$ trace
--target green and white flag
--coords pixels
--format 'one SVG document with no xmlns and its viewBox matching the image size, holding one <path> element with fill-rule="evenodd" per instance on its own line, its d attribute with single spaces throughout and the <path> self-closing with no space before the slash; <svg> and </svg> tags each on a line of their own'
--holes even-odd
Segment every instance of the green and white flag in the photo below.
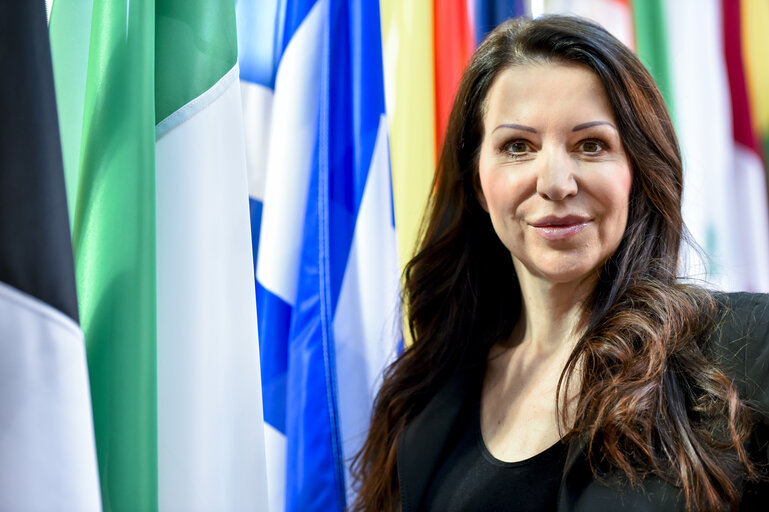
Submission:
<svg viewBox="0 0 769 512">
<path fill-rule="evenodd" d="M 672 83 L 666 22 L 663 0 L 646 0 L 642 2 L 632 2 L 633 14 L 636 38 L 636 50 L 640 58 L 652 75 L 664 98 L 669 112 L 675 123 L 675 112 L 672 97 Z"/>
<path fill-rule="evenodd" d="M 234 6 L 232 0 L 54 0 L 50 26 L 63 139 L 67 185 L 73 217 L 73 236 L 79 298 L 88 356 L 103 506 L 105 510 L 141 511 L 146 510 L 264 510 L 266 506 L 263 428 L 256 315 L 244 147 L 239 90 Z"/>
</svg>

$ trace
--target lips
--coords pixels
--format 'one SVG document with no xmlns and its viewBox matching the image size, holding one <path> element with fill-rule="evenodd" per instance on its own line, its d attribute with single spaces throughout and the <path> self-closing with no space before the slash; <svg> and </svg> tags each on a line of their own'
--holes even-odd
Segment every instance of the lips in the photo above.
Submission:
<svg viewBox="0 0 769 512">
<path fill-rule="evenodd" d="M 545 239 L 553 241 L 562 240 L 566 240 L 578 234 L 590 221 L 589 217 L 577 215 L 568 215 L 566 216 L 546 216 L 529 223 L 530 226 L 541 236 Z"/>
</svg>

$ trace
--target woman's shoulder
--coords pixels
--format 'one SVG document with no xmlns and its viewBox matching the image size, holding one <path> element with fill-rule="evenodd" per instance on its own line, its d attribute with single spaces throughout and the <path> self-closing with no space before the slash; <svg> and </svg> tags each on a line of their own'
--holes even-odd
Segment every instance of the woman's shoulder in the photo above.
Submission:
<svg viewBox="0 0 769 512">
<path fill-rule="evenodd" d="M 769 295 L 760 293 L 738 292 L 736 293 L 716 293 L 714 297 L 719 307 L 713 330 L 709 338 L 708 347 L 710 354 L 735 381 L 743 398 L 762 405 L 769 414 Z"/>
<path fill-rule="evenodd" d="M 713 292 L 714 298 L 721 304 L 734 310 L 743 312 L 748 309 L 760 308 L 765 311 L 769 306 L 769 294 L 765 293 L 747 292 L 743 291 L 741 292 Z"/>
<path fill-rule="evenodd" d="M 716 338 L 712 339 L 722 344 L 732 344 L 736 342 L 741 347 L 747 342 L 756 341 L 765 341 L 769 332 L 769 294 L 745 292 L 735 292 L 733 293 L 714 293 L 714 297 L 719 309 L 715 323 L 713 333 Z"/>
</svg>

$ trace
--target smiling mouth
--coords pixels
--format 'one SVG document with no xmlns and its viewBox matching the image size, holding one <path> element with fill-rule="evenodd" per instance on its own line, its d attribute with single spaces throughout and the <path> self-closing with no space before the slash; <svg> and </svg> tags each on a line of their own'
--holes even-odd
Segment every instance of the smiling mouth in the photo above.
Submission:
<svg viewBox="0 0 769 512">
<path fill-rule="evenodd" d="M 562 240 L 566 240 L 580 233 L 589 222 L 589 219 L 581 216 L 567 216 L 565 217 L 549 217 L 543 218 L 531 223 L 530 226 L 544 239 L 553 241 Z"/>
</svg>

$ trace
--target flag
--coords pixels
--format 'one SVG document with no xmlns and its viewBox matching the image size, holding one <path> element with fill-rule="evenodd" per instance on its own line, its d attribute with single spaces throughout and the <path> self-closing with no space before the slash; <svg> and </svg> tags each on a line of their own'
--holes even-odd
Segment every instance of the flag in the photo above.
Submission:
<svg viewBox="0 0 769 512">
<path fill-rule="evenodd" d="M 57 103 L 67 196 L 70 227 L 74 221 L 79 172 L 80 153 L 83 130 L 87 71 L 91 34 L 91 24 L 93 12 L 93 0 L 57 0 L 57 12 L 51 21 L 49 29 L 57 97 L 67 99 Z M 56 72 L 57 64 L 66 63 L 67 69 Z M 49 17 L 52 9 L 51 0 L 46 1 Z"/>
<path fill-rule="evenodd" d="M 316 142 L 319 103 L 317 85 L 320 81 L 320 37 L 325 23 L 319 7 L 312 9 L 311 2 L 289 2 L 282 16 L 276 20 L 276 49 L 281 63 L 275 72 L 269 140 L 256 272 L 256 296 L 259 326 L 260 350 L 267 460 L 270 510 L 282 511 L 286 508 L 287 444 L 286 433 L 289 331 L 296 294 L 303 229 L 312 159 L 312 148 Z M 289 44 L 285 44 L 282 35 L 284 28 Z M 317 476 L 322 480 L 330 467 Z"/>
<path fill-rule="evenodd" d="M 662 0 L 647 0 L 642 2 L 632 2 L 636 46 L 639 57 L 652 75 L 664 98 L 669 112 L 674 121 L 676 117 L 672 97 L 672 81 L 670 65 L 669 52 L 664 6 Z"/>
<path fill-rule="evenodd" d="M 101 507 L 84 341 L 79 321 L 60 144 L 44 3 L 0 1 L 0 58 L 5 76 L 0 85 L 0 201 L 0 386 L 0 510 L 100 511 Z"/>
<path fill-rule="evenodd" d="M 550 14 L 567 14 L 580 16 L 593 21 L 601 25 L 631 49 L 635 49 L 635 38 L 632 12 L 629 0 L 544 0 L 544 12 Z"/>
<path fill-rule="evenodd" d="M 743 64 L 740 7 L 733 2 L 721 0 L 724 34 L 724 50 L 731 103 L 734 149 L 732 175 L 733 186 L 730 190 L 735 194 L 731 197 L 734 213 L 734 227 L 740 240 L 741 248 L 737 264 L 743 269 L 743 280 L 740 284 L 742 288 L 751 291 L 769 292 L 769 209 L 767 205 L 767 179 L 760 155 L 759 139 L 753 129 Z"/>
<path fill-rule="evenodd" d="M 92 25 L 103 30 L 90 32 L 83 97 L 82 128 L 77 170 L 65 166 L 68 183 L 76 175 L 75 195 L 68 198 L 74 210 L 73 241 L 82 325 L 86 338 L 103 503 L 106 510 L 152 510 L 157 508 L 156 356 L 154 182 L 154 99 L 153 88 L 154 10 L 149 2 L 136 1 L 116 9 L 106 1 L 93 1 Z M 70 29 L 58 24 L 58 14 L 74 9 L 75 1 L 56 0 L 51 11 L 51 45 L 56 48 Z M 67 81 L 69 62 L 54 52 L 54 67 L 59 105 L 67 105 L 61 80 Z M 64 126 L 74 124 L 63 109 L 59 113 Z"/>
<path fill-rule="evenodd" d="M 56 89 L 84 95 L 82 110 L 60 111 L 63 125 L 83 124 L 79 148 L 68 148 L 72 163 L 67 171 L 74 207 L 73 236 L 79 295 L 88 355 L 103 502 L 105 510 L 235 510 L 267 508 L 258 347 L 241 104 L 238 76 L 234 3 L 209 0 L 94 0 L 88 53 L 55 51 Z M 51 15 L 52 45 L 66 47 L 69 33 L 79 34 L 78 21 L 71 13 L 80 7 L 75 0 L 55 0 Z M 72 71 L 87 68 L 86 80 L 72 76 Z"/>
<path fill-rule="evenodd" d="M 734 198 L 732 125 L 730 98 L 723 54 L 723 32 L 720 2 L 716 0 L 686 0 L 679 2 L 665 2 L 665 29 L 669 47 L 677 50 L 668 52 L 672 74 L 672 101 L 675 106 L 676 123 L 684 166 L 684 185 L 682 209 L 684 220 L 695 241 L 705 252 L 705 261 L 688 244 L 682 247 L 682 275 L 725 290 L 743 290 L 745 270 L 737 265 L 740 260 L 740 241 L 734 229 Z"/>
<path fill-rule="evenodd" d="M 474 31 L 471 21 L 467 0 L 433 0 L 434 28 L 434 55 L 435 77 L 436 147 L 439 152 L 443 141 L 449 117 L 464 69 L 469 61 L 474 49 Z"/>
<path fill-rule="evenodd" d="M 425 210 L 434 174 L 436 159 L 434 49 L 434 32 L 432 3 L 407 0 L 380 0 L 383 48 L 385 91 L 389 132 L 391 136 L 390 145 L 395 221 L 397 228 L 398 252 L 401 268 L 414 255 L 421 218 Z"/>
<path fill-rule="evenodd" d="M 282 17 L 285 12 L 285 3 L 277 0 L 237 0 L 236 11 L 242 104 L 248 180 L 252 253 L 255 265 L 253 275 L 256 281 L 256 264 L 260 245 L 262 216 L 265 194 L 275 80 L 278 59 L 282 49 Z M 282 511 L 285 506 L 285 465 L 286 453 L 285 430 L 285 378 L 287 366 L 286 357 L 286 334 L 275 335 L 275 329 L 286 330 L 289 317 L 289 307 L 275 296 L 267 294 L 256 282 L 260 331 L 261 373 L 264 406 L 263 419 L 267 467 L 267 486 L 268 508 L 271 512 Z M 271 240 L 267 245 L 276 248 Z M 272 196 L 277 194 L 273 189 Z"/>
<path fill-rule="evenodd" d="M 275 448 L 267 448 L 270 454 L 284 450 L 284 476 L 270 478 L 271 492 L 283 490 L 281 502 L 286 510 L 342 510 L 351 498 L 349 462 L 365 438 L 373 399 L 385 366 L 394 354 L 398 339 L 398 270 L 393 219 L 383 85 L 379 7 L 376 1 L 287 1 L 278 38 L 280 52 L 274 84 L 267 169 L 257 263 L 257 297 L 265 397 L 265 422 L 269 423 Z"/>
<path fill-rule="evenodd" d="M 237 0 L 236 5 L 236 12 L 241 89 L 248 181 L 249 201 L 252 236 L 252 249 L 254 261 L 258 252 L 259 235 L 263 202 L 269 139 L 269 131 L 277 53 L 276 47 L 278 20 L 280 12 L 278 0 Z"/>
<path fill-rule="evenodd" d="M 472 11 L 471 19 L 475 30 L 475 40 L 477 45 L 497 26 L 508 19 L 519 16 L 524 16 L 529 10 L 528 5 L 530 2 L 523 0 L 475 0 L 468 4 Z"/>
<path fill-rule="evenodd" d="M 750 100 L 752 118 L 754 123 L 754 132 L 760 136 L 763 142 L 764 167 L 769 172 L 769 68 L 765 64 L 769 59 L 769 3 L 759 0 L 745 0 L 740 2 L 742 26 L 741 35 L 746 77 Z"/>
</svg>

